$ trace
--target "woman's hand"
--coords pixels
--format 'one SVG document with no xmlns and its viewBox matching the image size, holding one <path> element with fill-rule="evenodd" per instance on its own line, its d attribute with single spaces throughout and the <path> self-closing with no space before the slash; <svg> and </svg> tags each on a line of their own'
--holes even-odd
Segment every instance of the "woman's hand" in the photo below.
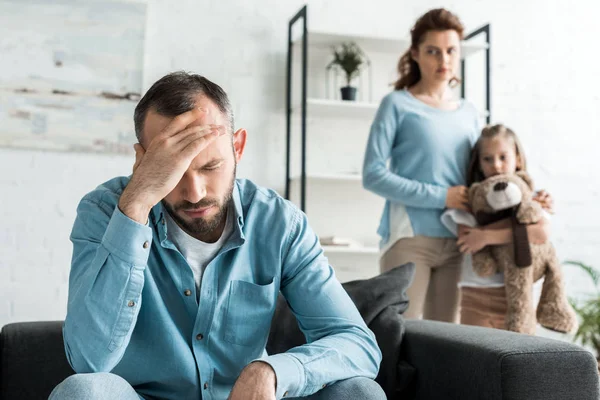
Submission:
<svg viewBox="0 0 600 400">
<path fill-rule="evenodd" d="M 465 186 L 453 186 L 448 189 L 446 200 L 446 207 L 458 209 L 470 212 L 468 197 L 468 188 Z"/>
<path fill-rule="evenodd" d="M 551 214 L 554 214 L 555 210 L 554 209 L 554 202 L 552 197 L 549 193 L 544 190 L 541 190 L 537 192 L 533 198 L 533 200 L 539 202 L 543 209 L 544 209 Z"/>
</svg>

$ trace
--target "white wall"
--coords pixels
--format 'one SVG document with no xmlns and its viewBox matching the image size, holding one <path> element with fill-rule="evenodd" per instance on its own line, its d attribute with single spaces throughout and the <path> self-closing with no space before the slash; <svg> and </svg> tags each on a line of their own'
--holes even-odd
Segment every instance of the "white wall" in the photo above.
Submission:
<svg viewBox="0 0 600 400">
<path fill-rule="evenodd" d="M 506 122 L 520 135 L 526 147 L 530 170 L 539 186 L 549 189 L 556 199 L 557 214 L 553 221 L 553 237 L 561 259 L 576 258 L 600 266 L 600 220 L 596 206 L 600 198 L 600 185 L 593 175 L 600 139 L 600 83 L 597 73 L 596 53 L 597 41 L 593 32 L 578 28 L 593 28 L 600 5 L 593 3 L 577 8 L 566 2 L 529 0 L 408 1 L 403 2 L 374 0 L 368 2 L 333 0 L 309 2 L 309 27 L 373 35 L 405 36 L 415 18 L 430 8 L 444 6 L 458 13 L 470 31 L 487 22 L 492 23 L 492 47 L 493 122 Z M 246 126 L 250 134 L 246 156 L 240 167 L 240 175 L 277 189 L 283 188 L 284 169 L 286 44 L 288 19 L 303 5 L 300 1 L 258 0 L 249 2 L 240 0 L 186 1 L 149 0 L 144 79 L 145 88 L 167 72 L 182 69 L 203 74 L 223 86 L 233 101 L 237 127 Z M 78 201 L 83 194 L 110 177 L 130 173 L 131 161 L 126 157 L 83 154 L 68 154 L 0 149 L 0 325 L 15 321 L 64 318 L 71 247 L 68 237 Z M 584 279 L 566 268 L 570 293 L 589 289 Z"/>
</svg>

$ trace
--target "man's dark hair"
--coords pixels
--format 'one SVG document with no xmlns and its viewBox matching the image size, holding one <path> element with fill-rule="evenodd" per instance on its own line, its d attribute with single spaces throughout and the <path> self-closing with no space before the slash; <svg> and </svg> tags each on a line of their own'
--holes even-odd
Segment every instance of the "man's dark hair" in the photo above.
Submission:
<svg viewBox="0 0 600 400">
<path fill-rule="evenodd" d="M 200 75 L 192 74 L 182 71 L 178 71 L 166 75 L 153 84 L 141 99 L 134 110 L 134 123 L 137 140 L 141 143 L 144 125 L 144 121 L 149 110 L 152 109 L 159 114 L 168 117 L 174 117 L 195 108 L 195 99 L 198 94 L 203 94 L 215 103 L 219 109 L 226 117 L 229 123 L 229 128 L 233 134 L 234 123 L 232 109 L 226 92 L 218 85 Z"/>
</svg>

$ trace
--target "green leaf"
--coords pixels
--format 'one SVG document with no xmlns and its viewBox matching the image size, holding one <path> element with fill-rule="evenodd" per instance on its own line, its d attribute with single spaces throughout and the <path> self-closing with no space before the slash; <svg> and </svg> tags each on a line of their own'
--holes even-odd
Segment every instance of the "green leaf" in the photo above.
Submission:
<svg viewBox="0 0 600 400">
<path fill-rule="evenodd" d="M 600 282 L 600 271 L 597 270 L 591 266 L 578 261 L 568 260 L 563 263 L 564 264 L 571 265 L 579 267 L 582 270 L 587 273 L 587 274 L 593 282 L 597 290 Z"/>
<path fill-rule="evenodd" d="M 346 43 L 342 43 L 340 46 L 332 48 L 334 59 L 328 66 L 337 65 L 345 72 L 348 86 L 350 85 L 351 80 L 359 74 L 361 66 L 366 63 L 366 58 L 363 52 L 357 44 L 353 42 Z"/>
<path fill-rule="evenodd" d="M 597 292 L 594 296 L 583 301 L 577 301 L 573 298 L 568 299 L 579 318 L 580 324 L 578 329 L 574 336 L 574 341 L 578 341 L 584 346 L 590 346 L 594 348 L 597 356 L 600 356 L 600 292 L 598 292 L 600 280 L 600 272 L 591 266 L 579 261 L 567 260 L 564 264 L 575 266 L 581 269 L 588 275 L 595 285 Z"/>
</svg>

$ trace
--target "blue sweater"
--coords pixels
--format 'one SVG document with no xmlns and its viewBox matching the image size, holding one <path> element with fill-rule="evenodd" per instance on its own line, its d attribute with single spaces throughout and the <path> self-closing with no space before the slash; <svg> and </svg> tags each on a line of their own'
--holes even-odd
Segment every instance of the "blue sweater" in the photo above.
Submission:
<svg viewBox="0 0 600 400">
<path fill-rule="evenodd" d="M 457 185 L 465 185 L 467 168 L 471 149 L 479 135 L 480 127 L 477 110 L 471 103 L 462 100 L 457 110 L 443 110 L 430 106 L 416 98 L 406 90 L 398 90 L 387 95 L 382 101 L 372 124 L 365 154 L 363 169 L 363 187 L 385 198 L 386 201 L 378 232 L 382 239 L 381 244 L 383 248 L 390 238 L 390 207 L 400 204 L 404 207 L 408 216 L 413 235 L 421 235 L 431 237 L 451 237 L 455 236 L 441 223 L 440 217 L 444 209 L 448 188 Z"/>
</svg>

